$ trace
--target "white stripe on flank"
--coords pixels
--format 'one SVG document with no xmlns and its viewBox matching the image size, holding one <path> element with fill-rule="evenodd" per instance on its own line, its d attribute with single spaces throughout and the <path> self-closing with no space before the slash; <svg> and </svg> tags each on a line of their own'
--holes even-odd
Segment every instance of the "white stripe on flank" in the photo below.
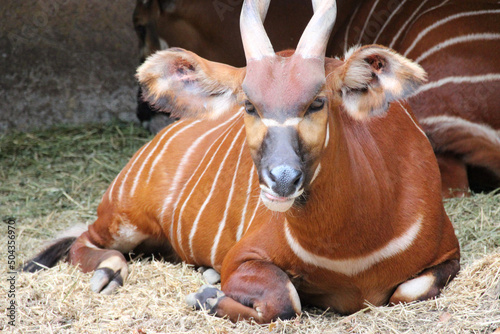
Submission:
<svg viewBox="0 0 500 334">
<path fill-rule="evenodd" d="M 177 121 L 177 122 L 171 125 L 161 136 L 156 145 L 149 154 L 147 159 L 151 156 L 154 151 L 163 141 L 164 137 L 166 136 L 173 130 L 183 123 L 183 121 Z M 143 153 L 146 148 L 150 146 L 153 141 L 152 139 L 138 156 L 137 158 L 128 170 L 121 184 L 119 192 L 119 201 L 121 201 L 121 199 L 125 182 L 131 170 L 133 165 L 137 162 L 139 158 Z M 136 187 L 137 187 L 138 179 L 137 175 L 136 174 L 132 188 L 134 192 Z M 144 162 L 140 169 L 138 173 L 139 174 L 141 174 L 144 167 Z M 129 197 L 133 197 L 133 193 L 132 191 Z M 149 178 L 148 181 L 149 183 Z"/>
<path fill-rule="evenodd" d="M 403 252 L 409 248 L 414 242 L 422 226 L 423 217 L 419 216 L 411 227 L 400 236 L 392 239 L 383 247 L 364 256 L 353 258 L 348 258 L 336 260 L 314 254 L 304 249 L 296 239 L 292 235 L 289 226 L 288 221 L 285 220 L 284 229 L 287 242 L 289 246 L 297 257 L 306 263 L 322 268 L 349 276 L 353 276 L 366 270 L 380 262 Z"/>
<path fill-rule="evenodd" d="M 184 127 L 176 133 L 171 137 L 169 139 L 165 144 L 162 144 L 162 147 L 160 153 L 155 155 L 155 158 L 149 169 L 148 176 L 146 183 L 147 184 L 149 184 L 152 176 L 153 175 L 153 171 L 163 156 L 165 152 L 170 145 L 170 144 L 173 140 L 178 135 L 189 129 L 200 122 L 202 121 L 198 120 Z M 163 142 L 163 138 L 159 141 L 158 145 Z"/>
<path fill-rule="evenodd" d="M 361 1 L 357 6 L 350 19 L 346 29 L 344 40 L 344 54 L 347 53 L 348 48 L 349 50 L 348 44 L 348 40 L 350 28 L 355 17 L 358 11 L 361 6 Z"/>
<path fill-rule="evenodd" d="M 436 81 L 430 82 L 418 88 L 411 96 L 414 96 L 425 91 L 443 86 L 443 85 L 453 83 L 451 84 L 472 83 L 479 83 L 487 81 L 496 81 L 500 80 L 500 73 L 491 73 L 489 74 L 473 76 L 456 76 L 446 77 Z"/>
<path fill-rule="evenodd" d="M 113 196 L 112 196 L 114 189 L 116 183 L 121 174 L 122 174 L 123 170 L 124 169 L 122 169 L 115 178 L 112 183 L 109 189 L 108 196 L 109 202 L 112 202 L 113 200 Z"/>
<path fill-rule="evenodd" d="M 414 17 L 426 3 L 429 0 L 424 0 L 420 5 L 413 13 L 405 22 L 400 28 L 395 36 L 393 36 L 392 40 L 389 46 L 389 48 L 393 48 L 395 43 L 399 38 L 399 37 L 406 28 L 409 23 L 413 21 L 412 20 Z M 450 0 L 446 0 L 445 2 L 449 1 Z"/>
<path fill-rule="evenodd" d="M 471 122 L 465 119 L 459 117 L 453 116 L 448 116 L 443 115 L 439 116 L 433 116 L 422 119 L 418 121 L 423 125 L 434 126 L 436 132 L 443 133 L 451 129 L 457 129 L 461 128 L 463 132 L 466 132 L 472 134 L 477 137 L 482 137 L 488 142 L 499 147 L 500 149 L 500 130 L 496 130 L 487 125 L 478 123 Z"/>
<path fill-rule="evenodd" d="M 231 204 L 239 168 L 244 149 L 246 138 L 244 138 L 242 147 L 239 154 L 236 166 L 233 172 L 234 173 L 231 186 L 227 200 L 222 221 L 219 224 L 219 228 L 217 232 L 216 236 L 214 240 L 211 252 L 211 261 L 212 267 L 215 267 L 215 263 L 217 251 L 221 236 L 226 224 L 227 219 L 229 210 Z M 238 133 L 236 137 L 239 137 L 243 129 L 243 127 Z M 221 167 L 222 170 L 222 164 Z"/>
<path fill-rule="evenodd" d="M 161 137 L 145 159 L 144 159 L 142 164 L 135 176 L 133 184 L 129 196 L 133 197 L 136 189 L 141 178 L 142 173 L 146 165 L 153 156 L 155 156 L 155 159 L 149 169 L 148 177 L 145 184 L 149 184 L 151 177 L 153 171 L 156 165 L 163 155 L 167 149 L 174 138 L 181 133 L 190 128 L 195 124 L 201 121 L 196 121 L 183 128 L 169 138 L 169 140 L 165 143 L 163 143 L 164 137 L 173 129 L 179 125 L 174 123 Z M 162 146 L 161 150 L 159 154 L 155 151 L 161 146 Z"/>
<path fill-rule="evenodd" d="M 500 39 L 500 34 L 496 33 L 480 33 L 476 34 L 470 34 L 449 39 L 446 40 L 436 45 L 430 49 L 420 55 L 415 61 L 415 62 L 419 63 L 426 58 L 431 55 L 449 46 L 455 45 L 455 44 L 471 42 L 475 41 L 492 40 L 496 40 Z"/>
<path fill-rule="evenodd" d="M 420 126 L 419 126 L 411 116 L 408 111 L 399 100 L 398 102 L 401 107 L 405 112 L 410 119 L 418 130 L 423 134 L 426 139 L 428 139 L 427 136 Z"/>
<path fill-rule="evenodd" d="M 295 126 L 299 124 L 302 119 L 303 118 L 296 117 L 294 118 L 290 118 L 285 120 L 285 122 L 281 123 L 275 120 L 266 118 L 262 118 L 261 120 L 264 124 L 265 126 L 270 127 L 280 127 Z"/>
<path fill-rule="evenodd" d="M 399 4 L 392 12 L 389 16 L 385 21 L 381 28 L 380 28 L 378 33 L 373 42 L 373 44 L 376 44 L 378 39 L 380 36 L 382 32 L 387 26 L 393 17 L 400 9 L 405 3 L 408 0 L 404 0 L 399 3 Z M 425 1 L 424 2 L 425 4 Z"/>
<path fill-rule="evenodd" d="M 251 225 L 255 217 L 258 210 L 259 206 L 261 202 L 261 196 L 259 196 L 259 198 L 255 207 L 253 214 L 250 219 L 248 224 L 245 230 L 245 234 L 247 232 Z"/>
<path fill-rule="evenodd" d="M 235 120 L 242 113 L 235 113 L 234 116 L 217 126 L 209 130 L 199 137 L 197 139 L 185 152 L 181 161 L 178 166 L 174 177 L 172 180 L 172 184 L 168 192 L 169 196 L 164 200 L 160 216 L 160 220 L 163 224 L 163 217 L 170 203 L 173 199 L 173 193 L 175 190 L 177 200 L 172 208 L 169 235 L 173 247 L 175 248 L 174 238 L 173 240 L 174 232 L 174 216 L 178 205 L 185 191 L 186 187 L 195 176 L 198 175 L 198 171 L 201 167 L 201 162 L 204 161 L 210 151 L 215 144 L 224 134 L 230 130 L 232 125 L 225 129 L 222 133 L 210 146 L 206 151 L 199 164 L 187 182 L 184 182 L 184 186 L 180 192 L 176 192 L 181 181 L 185 166 L 200 143 L 209 135 L 220 128 L 225 126 L 230 122 Z M 180 250 L 185 254 L 182 248 L 182 242 L 180 220 L 179 218 L 179 225 L 177 231 L 177 241 L 180 249 L 176 249 L 176 251 L 180 256 Z M 180 215 L 181 217 L 184 207 L 183 205 Z M 206 171 L 206 169 L 202 174 Z"/>
<path fill-rule="evenodd" d="M 214 191 L 217 185 L 218 180 L 223 169 L 227 159 L 235 145 L 238 139 L 244 128 L 244 126 L 242 126 L 237 135 L 233 139 L 229 148 L 226 152 L 214 178 L 210 191 L 208 195 L 200 208 L 192 226 L 189 237 L 189 245 L 190 255 L 193 260 L 195 260 L 195 257 L 193 249 L 193 242 L 201 216 L 209 203 L 214 193 Z M 224 142 L 222 142 L 217 151 L 222 146 Z M 212 162 L 212 159 L 208 164 L 209 166 Z M 216 152 L 212 158 L 216 157 Z"/>
<path fill-rule="evenodd" d="M 489 14 L 495 14 L 500 13 L 500 10 L 482 10 L 478 11 L 474 11 L 464 12 L 452 15 L 448 17 L 437 21 L 420 32 L 413 42 L 403 55 L 406 56 L 410 53 L 419 41 L 428 33 L 432 30 L 452 20 L 457 19 L 463 17 L 478 15 Z"/>
<path fill-rule="evenodd" d="M 144 153 L 151 143 L 151 140 L 140 152 L 137 156 L 130 164 L 130 165 L 127 170 L 120 185 L 119 191 L 118 194 L 118 202 L 122 202 L 123 198 L 123 194 L 125 185 L 127 184 L 127 180 L 132 170 L 135 166 L 135 165 L 141 158 Z"/>
<path fill-rule="evenodd" d="M 115 178 L 112 183 L 109 189 L 108 197 L 110 202 L 114 201 L 113 200 L 113 196 L 112 195 L 114 191 L 114 187 L 115 187 L 117 181 L 122 173 L 124 173 L 125 168 L 123 168 L 120 172 Z M 143 151 L 147 149 L 151 143 L 151 141 L 144 146 L 140 149 L 140 151 L 142 150 Z M 142 154 L 142 151 L 141 153 L 138 154 Z M 123 179 L 122 182 L 123 184 Z"/>
<path fill-rule="evenodd" d="M 249 182 L 247 188 L 246 197 L 246 201 L 244 206 L 242 212 L 240 223 L 237 230 L 236 237 L 236 241 L 238 241 L 242 238 L 243 231 L 246 215 L 247 210 L 251 196 L 252 187 L 253 183 L 253 179 L 255 171 L 255 166 L 252 162 L 252 166 L 250 172 Z"/>
<path fill-rule="evenodd" d="M 362 29 L 360 33 L 360 35 L 357 44 L 361 44 L 361 41 L 367 26 L 368 22 L 369 22 L 372 15 L 379 1 L 380 0 L 376 0 L 373 5 L 366 19 Z"/>
</svg>

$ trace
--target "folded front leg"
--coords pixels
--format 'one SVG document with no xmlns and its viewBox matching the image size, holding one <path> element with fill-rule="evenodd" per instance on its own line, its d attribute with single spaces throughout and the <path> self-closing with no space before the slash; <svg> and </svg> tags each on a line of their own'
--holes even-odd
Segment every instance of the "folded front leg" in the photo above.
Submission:
<svg viewBox="0 0 500 334">
<path fill-rule="evenodd" d="M 196 293 L 188 297 L 188 303 L 197 308 L 203 307 L 213 314 L 220 317 L 227 317 L 233 322 L 252 319 L 259 323 L 269 323 L 279 318 L 283 320 L 291 318 L 301 313 L 301 303 L 297 292 L 286 273 L 272 263 L 259 260 L 252 260 L 242 264 L 234 271 L 226 276 L 222 283 L 222 294 L 218 289 L 205 286 Z"/>
</svg>

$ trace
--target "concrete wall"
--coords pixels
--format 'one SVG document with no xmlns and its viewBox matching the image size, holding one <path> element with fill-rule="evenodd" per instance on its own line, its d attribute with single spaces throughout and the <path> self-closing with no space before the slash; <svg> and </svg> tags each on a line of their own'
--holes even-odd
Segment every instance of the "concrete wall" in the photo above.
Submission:
<svg viewBox="0 0 500 334">
<path fill-rule="evenodd" d="M 138 44 L 132 24 L 132 16 L 135 0 L 0 0 L 0 133 L 9 129 L 28 130 L 60 123 L 104 122 L 114 118 L 126 120 L 135 120 L 135 96 L 136 92 L 134 73 L 138 63 Z"/>
</svg>

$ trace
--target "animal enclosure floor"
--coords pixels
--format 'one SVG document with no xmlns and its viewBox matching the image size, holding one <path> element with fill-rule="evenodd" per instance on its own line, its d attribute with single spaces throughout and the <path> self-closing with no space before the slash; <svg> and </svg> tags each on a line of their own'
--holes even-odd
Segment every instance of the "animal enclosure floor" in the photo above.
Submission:
<svg viewBox="0 0 500 334">
<path fill-rule="evenodd" d="M 329 311 L 306 307 L 299 318 L 263 326 L 243 322 L 236 324 L 190 309 L 184 301 L 186 295 L 196 290 L 204 283 L 201 275 L 188 265 L 173 265 L 159 260 L 134 262 L 129 265 L 130 274 L 125 286 L 112 296 L 102 296 L 91 292 L 89 286 L 90 274 L 85 274 L 64 262 L 51 269 L 33 274 L 17 273 L 15 284 L 16 317 L 14 326 L 8 325 L 7 308 L 10 303 L 8 284 L 0 284 L 0 331 L 8 333 L 284 333 L 491 333 L 500 326 L 500 195 L 488 194 L 478 194 L 468 199 L 446 200 L 445 207 L 453 223 L 462 248 L 461 272 L 436 300 L 391 307 L 367 307 L 354 315 L 341 316 Z M 150 135 L 137 125 L 121 123 L 110 123 L 71 127 L 55 127 L 48 130 L 26 133 L 12 132 L 0 135 L 0 214 L 2 219 L 15 218 L 16 263 L 21 265 L 43 247 L 44 243 L 74 224 L 91 224 L 96 216 L 96 209 L 102 195 L 109 184 L 137 149 L 150 139 Z M 7 258 L 8 233 L 6 224 L 0 224 L 0 276 L 4 282 L 8 275 Z"/>
</svg>

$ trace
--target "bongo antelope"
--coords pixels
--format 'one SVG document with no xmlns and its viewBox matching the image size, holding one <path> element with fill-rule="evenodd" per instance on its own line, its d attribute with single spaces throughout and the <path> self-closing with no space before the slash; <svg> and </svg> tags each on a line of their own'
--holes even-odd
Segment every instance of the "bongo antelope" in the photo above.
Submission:
<svg viewBox="0 0 500 334">
<path fill-rule="evenodd" d="M 128 272 L 124 254 L 138 248 L 161 250 L 187 263 L 213 268 L 221 274 L 221 291 L 213 287 L 203 287 L 188 299 L 191 305 L 232 320 L 253 319 L 259 323 L 290 318 L 301 312 L 302 304 L 310 304 L 344 313 L 356 312 L 367 302 L 378 305 L 434 298 L 459 270 L 459 245 L 441 199 L 439 170 L 431 145 L 406 104 L 398 100 L 413 93 L 426 79 L 421 67 L 387 48 L 373 45 L 351 50 L 343 61 L 325 57 L 325 49 L 336 15 L 335 0 L 313 1 L 314 13 L 294 51 L 275 53 L 262 24 L 270 1 L 244 1 L 241 17 L 241 32 L 248 65 L 243 69 L 209 61 L 183 49 L 172 49 L 155 53 L 139 69 L 137 74 L 147 100 L 183 119 L 165 129 L 135 154 L 104 194 L 95 223 L 76 239 L 62 239 L 26 266 L 26 270 L 36 270 L 37 263 L 53 263 L 69 249 L 68 260 L 86 272 L 94 272 L 91 282 L 92 291 L 109 294 L 125 281 Z"/>
<path fill-rule="evenodd" d="M 421 1 L 399 0 L 369 0 L 359 3 L 346 25 L 331 40 L 334 55 L 346 52 L 351 45 L 376 43 L 388 46 L 420 64 L 429 74 L 428 82 L 421 86 L 408 101 L 417 118 L 431 142 L 438 159 L 442 175 L 443 195 L 447 197 L 467 195 L 469 186 L 475 190 L 491 190 L 500 187 L 500 97 L 500 62 L 495 51 L 500 49 L 500 2 L 488 0 L 425 0 Z"/>
</svg>

